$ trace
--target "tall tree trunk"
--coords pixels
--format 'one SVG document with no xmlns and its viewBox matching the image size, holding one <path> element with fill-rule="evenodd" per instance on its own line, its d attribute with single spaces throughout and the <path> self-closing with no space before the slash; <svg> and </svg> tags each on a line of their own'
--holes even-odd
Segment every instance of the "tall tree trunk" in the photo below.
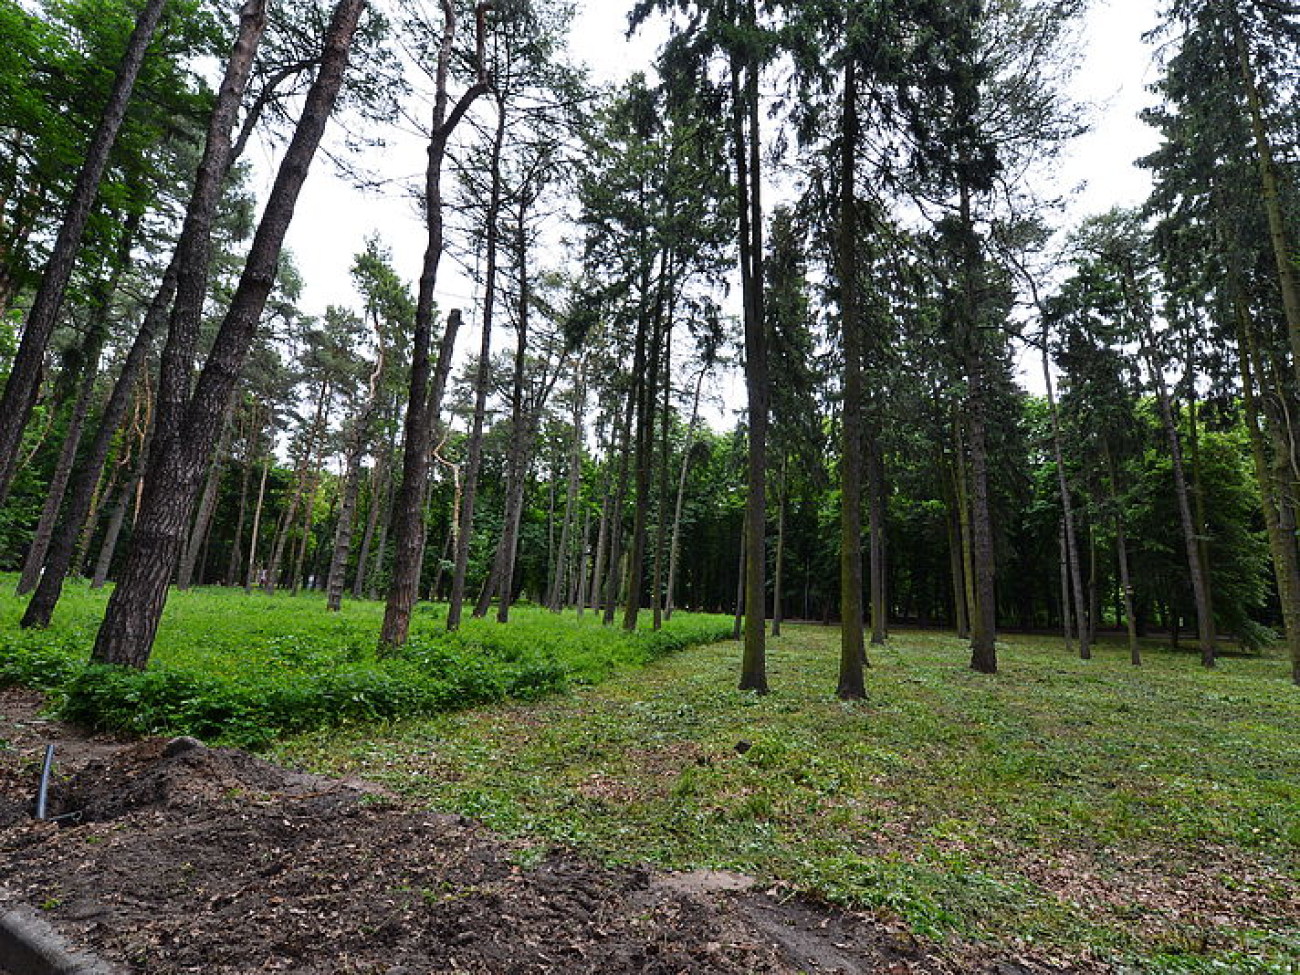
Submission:
<svg viewBox="0 0 1300 975">
<path fill-rule="evenodd" d="M 649 255 L 642 255 L 640 306 L 632 370 L 637 408 L 636 430 L 633 526 L 629 556 L 623 628 L 629 631 L 635 630 L 642 599 L 643 577 L 654 448 L 655 409 L 657 401 L 665 278 L 666 251 L 661 257 L 660 276 L 652 306 L 649 293 L 650 283 Z"/>
<path fill-rule="evenodd" d="M 325 406 L 328 397 L 329 383 L 322 383 L 318 390 L 312 421 L 307 430 L 307 437 L 302 454 L 295 468 L 293 488 L 289 503 L 281 515 L 275 535 L 271 559 L 261 586 L 265 594 L 272 595 L 279 589 L 285 551 L 289 546 L 299 512 L 308 493 L 308 485 L 317 441 L 324 428 Z"/>
<path fill-rule="evenodd" d="M 1090 627 L 1085 621 L 1081 568 L 1073 507 L 1073 499 L 1066 473 L 1061 425 L 1050 367 L 1050 340 L 1048 319 L 1043 315 L 1042 366 L 1052 431 L 1053 450 L 1057 471 L 1065 534 L 1065 549 L 1064 556 L 1077 612 L 1080 658 L 1086 660 L 1091 658 L 1091 648 L 1088 637 Z M 1067 650 L 1070 641 L 1067 629 Z"/>
<path fill-rule="evenodd" d="M 327 610 L 335 612 L 340 611 L 346 580 L 346 569 L 351 547 L 358 498 L 360 490 L 360 466 L 378 409 L 380 396 L 380 380 L 385 367 L 385 354 L 383 333 L 377 318 L 373 324 L 376 340 L 376 362 L 369 378 L 367 400 L 356 418 L 345 461 L 345 469 L 332 554 L 327 581 Z"/>
<path fill-rule="evenodd" d="M 256 415 L 245 417 L 241 424 L 245 446 L 244 453 L 240 466 L 240 491 L 235 524 L 226 568 L 222 578 L 222 584 L 226 586 L 235 586 L 239 577 L 243 554 L 242 544 L 247 515 L 247 507 L 252 467 L 251 463 L 254 446 L 254 429 L 258 419 Z"/>
<path fill-rule="evenodd" d="M 1136 286 L 1132 269 L 1126 266 L 1123 270 L 1126 302 L 1130 316 L 1141 331 L 1142 351 L 1156 396 L 1162 423 L 1169 447 L 1176 502 L 1179 514 L 1197 617 L 1198 641 L 1202 664 L 1207 667 L 1215 667 L 1216 655 L 1214 627 L 1210 607 L 1210 587 L 1195 526 L 1183 458 L 1181 441 L 1174 416 L 1172 402 L 1157 353 L 1157 341 L 1149 316 L 1137 307 Z"/>
<path fill-rule="evenodd" d="M 91 589 L 101 589 L 105 584 L 107 579 L 128 508 L 135 493 L 139 478 L 138 474 L 123 481 L 118 498 L 111 512 L 93 574 L 91 584 Z"/>
<path fill-rule="evenodd" d="M 747 465 L 745 601 L 744 645 L 739 688 L 765 694 L 768 690 L 765 647 L 765 609 L 766 449 L 769 401 L 763 287 L 763 214 L 761 198 L 761 141 L 758 87 L 760 69 L 755 52 L 732 51 L 731 86 L 739 227 L 741 280 L 744 325 L 745 375 L 749 437 Z M 741 4 L 742 27 L 755 30 L 757 19 L 755 0 L 746 0 Z"/>
<path fill-rule="evenodd" d="M 665 619 L 671 619 L 675 606 L 675 593 L 680 546 L 681 528 L 686 486 L 698 417 L 703 381 L 710 369 L 707 362 L 701 369 L 697 377 L 693 399 L 691 416 L 687 427 L 675 503 L 669 557 L 669 565 L 665 595 Z"/>
<path fill-rule="evenodd" d="M 1062 516 L 1058 533 L 1060 577 L 1060 591 L 1061 621 L 1063 629 L 1063 642 L 1067 653 L 1073 653 L 1073 641 L 1071 599 L 1071 581 L 1069 564 L 1068 545 L 1065 520 Z"/>
<path fill-rule="evenodd" d="M 228 409 L 220 437 L 201 495 L 197 514 L 189 535 L 181 560 L 176 583 L 178 589 L 187 591 L 191 586 L 200 550 L 208 535 L 218 498 L 218 492 L 226 458 L 223 456 L 227 449 L 230 432 L 230 415 Z"/>
<path fill-rule="evenodd" d="M 774 638 L 781 636 L 782 625 L 784 621 L 783 598 L 786 527 L 786 515 L 788 476 L 788 458 L 783 457 L 781 476 L 777 497 L 777 514 L 776 541 L 773 574 L 773 602 L 771 634 Z"/>
<path fill-rule="evenodd" d="M 526 216 L 535 198 L 531 192 L 524 191 L 518 201 L 516 248 L 516 260 L 519 277 L 519 292 L 517 306 L 517 335 L 512 396 L 512 428 L 507 470 L 508 484 L 502 534 L 497 547 L 496 564 L 475 610 L 477 616 L 485 615 L 495 590 L 499 596 L 497 622 L 506 623 L 514 596 L 513 587 L 522 515 L 534 440 L 549 391 L 559 374 L 560 365 L 551 381 L 541 376 L 534 401 L 530 403 L 526 391 L 527 348 L 531 305 Z"/>
<path fill-rule="evenodd" d="M 259 585 L 261 581 L 258 577 L 259 565 L 257 558 L 262 517 L 265 501 L 267 483 L 272 461 L 271 455 L 268 453 L 263 462 L 262 469 L 249 539 L 249 547 L 244 586 L 246 593 L 250 593 L 255 585 Z"/>
<path fill-rule="evenodd" d="M 672 332 L 675 310 L 675 300 L 670 303 L 666 321 L 662 366 L 659 371 L 662 378 L 663 399 L 659 409 L 660 423 L 658 477 L 655 505 L 655 537 L 652 578 L 650 587 L 653 628 L 656 632 L 663 627 L 665 597 L 663 591 L 667 538 L 667 513 L 669 482 L 672 381 Z"/>
<path fill-rule="evenodd" d="M 1128 637 L 1131 664 L 1138 667 L 1142 663 L 1137 631 L 1137 626 L 1129 564 L 1127 537 L 1124 516 L 1118 486 L 1118 475 L 1109 444 L 1104 442 L 1103 451 L 1109 486 L 1110 501 L 1114 514 L 1117 553 L 1123 609 Z"/>
<path fill-rule="evenodd" d="M 870 546 L 871 645 L 884 645 L 888 639 L 887 551 L 886 547 L 884 470 L 879 441 L 877 437 L 866 452 Z"/>
<path fill-rule="evenodd" d="M 1294 474 L 1287 461 L 1294 449 L 1283 425 L 1277 422 L 1268 408 L 1262 410 L 1257 391 L 1263 384 L 1263 364 L 1260 359 L 1253 321 L 1243 292 L 1235 287 L 1233 299 L 1240 351 L 1238 358 L 1241 374 L 1245 417 L 1265 521 L 1268 531 L 1287 644 L 1293 669 L 1293 681 L 1300 685 L 1300 551 L 1297 547 L 1294 508 Z M 1268 459 L 1270 442 L 1277 445 L 1275 469 Z"/>
<path fill-rule="evenodd" d="M 110 599 L 92 654 L 94 661 L 142 668 L 147 664 L 179 553 L 181 538 L 193 509 L 199 478 L 211 455 L 218 429 L 275 279 L 283 240 L 292 218 L 297 198 L 343 82 L 350 45 L 367 0 L 340 0 L 327 27 L 319 70 L 305 98 L 301 116 L 283 160 L 253 240 L 243 272 L 205 364 L 179 422 L 163 423 L 159 416 L 158 431 L 176 427 L 180 435 L 155 441 L 131 552 L 118 585 Z"/>
<path fill-rule="evenodd" d="M 22 438 L 41 377 L 44 356 L 60 312 L 90 214 L 148 48 L 168 0 L 148 0 L 140 9 L 102 114 L 89 145 L 42 278 L 25 323 L 22 338 L 0 401 L 0 507 L 5 503 L 15 474 Z"/>
<path fill-rule="evenodd" d="M 622 420 L 621 443 L 615 492 L 611 506 L 603 600 L 603 623 L 608 626 L 613 624 L 619 594 L 620 568 L 624 510 L 630 476 L 632 424 L 636 396 L 629 396 Z"/>
<path fill-rule="evenodd" d="M 970 547 L 975 597 L 972 615 L 971 668 L 982 673 L 997 672 L 996 629 L 995 558 L 989 494 L 987 433 L 987 391 L 986 360 L 978 327 L 980 275 L 983 261 L 973 218 L 970 188 L 964 181 L 960 188 L 960 222 L 962 243 L 961 292 L 958 317 L 967 383 L 967 420 L 969 440 L 969 489 Z"/>
<path fill-rule="evenodd" d="M 587 584 L 588 578 L 587 571 L 590 547 L 591 510 L 587 507 L 583 513 L 583 518 L 581 534 L 579 541 L 578 556 L 575 575 L 572 581 L 571 598 L 570 603 L 576 607 L 577 615 L 580 620 L 583 616 L 587 600 Z"/>
<path fill-rule="evenodd" d="M 150 354 L 156 334 L 166 317 L 176 288 L 176 259 L 174 255 L 159 288 L 147 309 L 140 328 L 132 342 L 109 397 L 90 447 L 83 461 L 74 472 L 61 521 L 56 529 L 46 556 L 44 570 L 20 624 L 25 628 L 43 628 L 48 626 L 61 595 L 64 581 L 74 565 L 80 569 L 86 559 L 77 555 L 78 538 L 93 521 L 91 514 L 96 492 L 115 437 L 124 420 L 138 381 Z"/>
<path fill-rule="evenodd" d="M 133 213 L 125 222 L 109 278 L 95 286 L 91 320 L 81 351 L 82 382 L 75 401 L 54 475 L 48 488 L 47 496 L 19 583 L 17 593 L 21 595 L 31 592 L 38 584 L 52 544 L 76 461 L 99 370 L 99 363 L 107 332 L 107 323 L 112 311 L 112 301 L 119 289 L 123 277 L 132 264 L 132 248 L 139 234 L 142 217 Z M 75 514 L 76 499 L 69 499 L 69 515 Z M 97 484 L 101 472 L 98 468 L 95 474 Z"/>
<path fill-rule="evenodd" d="M 1191 457 L 1190 484 L 1192 503 L 1201 563 L 1205 567 L 1207 586 L 1206 593 L 1208 616 L 1212 626 L 1214 619 L 1214 604 L 1213 587 L 1209 583 L 1208 568 L 1211 564 L 1210 541 L 1210 527 L 1206 510 L 1203 486 L 1197 399 L 1196 400 L 1193 351 L 1189 346 L 1187 363 L 1186 384 L 1188 389 L 1187 408 L 1190 453 Z"/>
<path fill-rule="evenodd" d="M 315 507 L 320 481 L 319 458 L 309 474 L 303 517 L 302 527 L 291 573 L 291 594 L 296 596 L 307 583 L 304 573 L 307 551 L 313 538 L 313 530 L 315 514 Z"/>
<path fill-rule="evenodd" d="M 482 463 L 484 431 L 491 362 L 491 342 L 497 287 L 499 236 L 499 223 L 502 195 L 501 158 L 506 128 L 505 104 L 498 100 L 498 115 L 490 162 L 491 183 L 484 229 L 486 251 L 481 341 L 475 375 L 475 400 L 459 514 L 452 583 L 446 625 L 449 631 L 458 629 L 462 617 L 479 477 Z"/>
<path fill-rule="evenodd" d="M 394 508 L 397 494 L 397 485 L 389 475 L 387 489 L 380 511 L 380 517 L 373 559 L 368 576 L 367 598 L 378 599 L 379 581 L 382 577 L 388 552 L 388 538 L 392 524 Z"/>
<path fill-rule="evenodd" d="M 442 171 L 449 139 L 472 104 L 491 89 L 484 62 L 485 16 L 492 3 L 477 4 L 477 80 L 452 107 L 448 87 L 458 19 L 454 0 L 441 0 L 444 22 L 435 75 L 435 93 L 424 197 L 428 234 L 418 294 L 401 481 L 392 509 L 395 537 L 392 574 L 379 641 L 380 653 L 388 653 L 405 645 L 409 632 L 410 620 L 419 589 L 425 538 L 424 509 L 433 431 L 441 406 L 441 389 L 431 388 L 431 354 L 435 288 L 444 246 Z M 450 350 L 446 350 L 446 368 L 450 369 Z"/>
<path fill-rule="evenodd" d="M 581 481 L 582 447 L 585 435 L 583 421 L 586 406 L 585 359 L 580 359 L 575 367 L 574 405 L 571 419 L 573 430 L 573 438 L 571 443 L 564 510 L 559 541 L 555 554 L 548 605 L 551 612 L 559 612 L 563 607 L 568 581 L 571 575 L 579 571 L 573 557 L 571 536 L 578 517 L 577 507 Z"/>
<path fill-rule="evenodd" d="M 101 326 L 93 325 L 83 344 L 80 368 L 83 370 L 77 394 L 71 408 L 68 425 L 35 532 L 20 574 L 16 594 L 22 596 L 32 592 L 38 584 L 55 530 L 82 437 L 82 433 L 93 397 L 99 362 L 104 340 L 104 331 Z"/>
<path fill-rule="evenodd" d="M 841 193 L 836 257 L 844 364 L 840 465 L 840 596 L 841 644 L 837 697 L 847 700 L 866 698 L 863 668 L 866 662 L 863 597 L 862 518 L 863 378 L 864 343 L 858 297 L 858 204 L 856 196 L 857 152 L 860 128 L 857 99 L 856 60 L 850 56 L 845 63 L 841 131 L 840 169 Z"/>
<path fill-rule="evenodd" d="M 953 608 L 953 623 L 958 639 L 969 639 L 969 625 L 966 564 L 965 557 L 966 546 L 963 515 L 964 493 L 961 487 L 961 477 L 958 469 L 962 462 L 959 444 L 955 444 L 951 464 L 942 455 L 937 463 L 942 473 L 945 505 L 947 510 L 946 527 L 948 539 Z"/>
<path fill-rule="evenodd" d="M 602 503 L 595 550 L 588 592 L 590 609 L 596 611 L 602 608 L 600 597 L 602 589 L 603 574 L 611 507 L 613 502 L 612 493 L 607 483 Z"/>
</svg>

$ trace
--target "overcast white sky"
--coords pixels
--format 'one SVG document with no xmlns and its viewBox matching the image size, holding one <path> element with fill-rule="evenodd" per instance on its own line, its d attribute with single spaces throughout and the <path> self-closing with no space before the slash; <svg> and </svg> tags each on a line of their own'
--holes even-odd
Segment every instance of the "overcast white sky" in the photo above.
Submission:
<svg viewBox="0 0 1300 975">
<path fill-rule="evenodd" d="M 1084 59 L 1073 85 L 1074 98 L 1093 104 L 1092 131 L 1075 142 L 1061 163 L 1058 190 L 1079 186 L 1070 206 L 1071 219 L 1143 200 L 1150 185 L 1146 176 L 1132 161 L 1155 148 L 1155 135 L 1137 120 L 1137 113 L 1154 99 L 1145 87 L 1155 78 L 1151 50 L 1140 38 L 1156 24 L 1156 0 L 1096 0 L 1084 28 Z M 358 306 L 347 272 L 366 235 L 377 232 L 393 250 L 398 272 L 410 282 L 418 277 L 425 239 L 423 227 L 412 201 L 395 186 L 386 195 L 361 195 L 335 177 L 321 160 L 306 184 L 288 242 L 307 285 L 302 305 L 307 312 L 320 315 L 329 303 Z M 575 59 L 589 63 L 597 80 L 617 81 L 650 64 L 658 39 L 651 37 L 624 38 L 626 15 L 632 0 L 586 0 L 580 7 L 572 44 Z M 441 270 L 438 300 L 441 308 L 472 308 L 472 288 L 467 278 L 446 260 Z M 388 173 L 418 177 L 423 161 L 423 144 L 413 140 L 385 150 Z M 477 346 L 471 313 L 460 345 Z M 273 162 L 266 158 L 258 168 L 268 171 Z"/>
</svg>

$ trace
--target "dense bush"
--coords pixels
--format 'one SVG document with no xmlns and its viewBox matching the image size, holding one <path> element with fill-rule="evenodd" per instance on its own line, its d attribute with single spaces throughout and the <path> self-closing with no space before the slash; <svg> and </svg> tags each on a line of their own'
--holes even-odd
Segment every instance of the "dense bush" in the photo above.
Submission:
<svg viewBox="0 0 1300 975">
<path fill-rule="evenodd" d="M 19 684 L 49 691 L 63 717 L 96 729 L 144 734 L 191 734 L 204 740 L 257 748 L 287 734 L 333 725 L 424 716 L 512 699 L 529 700 L 563 690 L 570 682 L 595 684 L 622 666 L 639 666 L 687 646 L 730 637 L 731 622 L 715 617 L 680 615 L 661 631 L 605 628 L 594 619 L 524 609 L 508 626 L 475 620 L 456 633 L 442 631 L 436 607 L 424 613 L 405 651 L 393 657 L 377 658 L 373 651 L 373 611 L 361 606 L 350 616 L 332 616 L 291 598 L 249 600 L 240 593 L 212 591 L 178 595 L 151 665 L 146 671 L 85 664 L 93 629 L 75 622 L 66 629 L 32 633 L 5 627 L 0 638 L 0 685 Z"/>
</svg>

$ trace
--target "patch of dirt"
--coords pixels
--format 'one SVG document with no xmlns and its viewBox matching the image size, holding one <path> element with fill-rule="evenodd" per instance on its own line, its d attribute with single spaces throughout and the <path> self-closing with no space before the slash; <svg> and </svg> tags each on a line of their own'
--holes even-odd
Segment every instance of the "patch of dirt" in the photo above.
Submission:
<svg viewBox="0 0 1300 975">
<path fill-rule="evenodd" d="M 993 958 L 979 951 L 928 946 L 876 918 L 754 890 L 750 879 L 731 874 L 654 875 L 649 869 L 611 869 L 563 851 L 541 854 L 462 818 L 437 815 L 397 801 L 362 783 L 328 780 L 280 768 L 238 751 L 207 748 L 187 740 L 126 742 L 88 736 L 38 716 L 39 699 L 24 692 L 0 691 L 0 780 L 5 798 L 0 817 L 0 910 L 19 903 L 33 906 L 72 940 L 138 973 L 376 973 L 402 975 L 453 972 L 517 975 L 537 973 L 736 973 L 991 973 L 1013 975 L 1067 971 L 1028 959 Z M 54 739 L 60 747 L 51 813 L 77 813 L 60 825 L 30 819 L 43 744 Z"/>
</svg>

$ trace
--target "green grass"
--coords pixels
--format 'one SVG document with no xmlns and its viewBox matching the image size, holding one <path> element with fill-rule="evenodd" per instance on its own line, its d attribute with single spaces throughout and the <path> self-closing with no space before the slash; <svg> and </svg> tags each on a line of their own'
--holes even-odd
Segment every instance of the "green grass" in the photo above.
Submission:
<svg viewBox="0 0 1300 975">
<path fill-rule="evenodd" d="M 107 595 L 70 585 L 51 629 L 23 632 L 18 626 L 22 602 L 11 597 L 9 580 L 0 579 L 0 684 L 19 683 L 51 691 L 62 715 L 97 728 L 148 734 L 192 734 L 209 741 L 258 748 L 285 734 L 341 724 L 378 722 L 510 700 L 532 699 L 604 679 L 622 667 L 637 666 L 696 642 L 713 640 L 731 631 L 729 621 L 682 614 L 658 634 L 645 627 L 634 634 L 602 627 L 594 614 L 559 616 L 530 606 L 514 609 L 510 626 L 470 619 L 455 635 L 444 631 L 444 607 L 425 604 L 417 609 L 408 646 L 397 656 L 376 659 L 375 647 L 383 606 L 368 602 L 345 602 L 342 613 L 328 614 L 319 595 L 277 596 L 205 589 L 171 594 L 148 671 L 85 666 Z"/>
<path fill-rule="evenodd" d="M 1059 641 L 1010 638 L 1001 648 L 1002 673 L 990 678 L 969 672 L 965 644 L 947 635 L 904 633 L 873 655 L 869 702 L 845 704 L 833 699 L 838 633 L 817 627 L 794 627 L 769 645 L 772 694 L 762 698 L 734 691 L 738 656 L 735 643 L 694 649 L 565 698 L 457 714 L 393 726 L 380 733 L 331 732 L 304 736 L 281 747 L 280 756 L 318 768 L 360 774 L 443 809 L 478 817 L 496 829 L 586 851 L 612 861 L 653 862 L 669 869 L 728 868 L 848 905 L 902 917 L 919 933 L 996 941 L 1072 955 L 1136 960 L 1144 972 L 1295 971 L 1300 952 L 1300 695 L 1277 658 L 1233 658 L 1204 673 L 1192 657 L 1148 648 L 1146 667 L 1133 669 L 1121 647 L 1103 645 L 1087 664 L 1064 655 Z"/>
<path fill-rule="evenodd" d="M 382 606 L 350 602 L 338 616 L 325 613 L 320 599 L 200 590 L 171 597 L 152 667 L 145 675 L 83 667 L 105 596 L 73 586 L 52 630 L 26 635 L 16 625 L 20 605 L 6 584 L 0 594 L 0 680 L 49 688 L 68 712 L 110 726 L 267 746 L 283 760 L 377 780 L 417 801 L 474 817 L 535 844 L 574 847 L 606 861 L 745 871 L 767 884 L 904 919 L 920 935 L 996 942 L 1040 957 L 1101 958 L 1156 974 L 1300 971 L 1300 696 L 1278 656 L 1226 658 L 1209 673 L 1192 656 L 1149 645 L 1144 668 L 1132 669 L 1122 646 L 1103 643 L 1090 663 L 1066 655 L 1057 639 L 1008 637 L 1000 648 L 1002 672 L 989 678 L 969 672 L 964 642 L 940 633 L 903 632 L 873 656 L 869 701 L 847 705 L 833 699 L 838 633 L 800 625 L 770 643 L 771 696 L 736 692 L 739 649 L 731 642 L 682 649 L 730 631 L 729 619 L 679 616 L 664 635 L 604 629 L 597 620 L 521 607 L 509 627 L 473 620 L 454 638 L 443 634 L 441 606 L 419 609 L 410 651 L 391 661 L 373 657 Z"/>
</svg>

